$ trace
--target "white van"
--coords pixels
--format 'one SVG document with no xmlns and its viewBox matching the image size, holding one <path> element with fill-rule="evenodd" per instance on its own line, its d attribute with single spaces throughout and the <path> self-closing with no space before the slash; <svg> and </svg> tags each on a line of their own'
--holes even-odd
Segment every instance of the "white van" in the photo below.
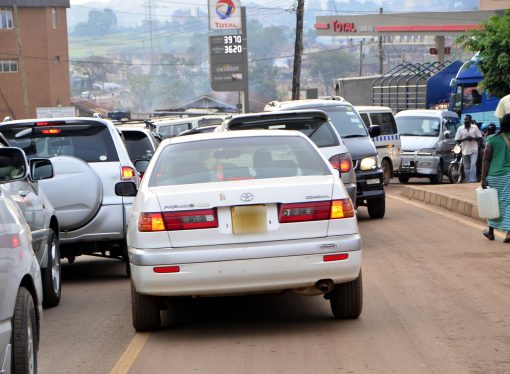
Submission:
<svg viewBox="0 0 510 374">
<path fill-rule="evenodd" d="M 149 121 L 154 132 L 160 135 L 162 139 L 174 137 L 180 134 L 180 133 L 194 128 L 212 125 L 217 125 L 221 124 L 226 115 L 205 115 L 205 116 L 170 118 L 156 118 Z"/>
<path fill-rule="evenodd" d="M 377 150 L 383 172 L 383 177 L 384 185 L 388 185 L 390 180 L 394 176 L 394 172 L 399 170 L 401 165 L 401 142 L 393 113 L 390 107 L 374 106 L 355 106 L 368 129 L 371 125 L 379 125 L 381 129 L 381 133 L 379 136 L 372 138 Z"/>
</svg>

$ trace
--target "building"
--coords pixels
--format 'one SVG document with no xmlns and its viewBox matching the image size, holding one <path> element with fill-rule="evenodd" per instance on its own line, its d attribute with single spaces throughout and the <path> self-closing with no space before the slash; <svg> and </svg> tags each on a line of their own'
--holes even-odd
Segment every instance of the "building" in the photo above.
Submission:
<svg viewBox="0 0 510 374">
<path fill-rule="evenodd" d="M 510 8 L 510 0 L 480 0 L 479 10 L 497 10 L 506 9 Z"/>
<path fill-rule="evenodd" d="M 36 107 L 70 106 L 70 89 L 67 26 L 66 12 L 70 5 L 69 0 L 0 0 L 0 120 L 7 116 L 17 119 L 36 117 Z"/>
</svg>

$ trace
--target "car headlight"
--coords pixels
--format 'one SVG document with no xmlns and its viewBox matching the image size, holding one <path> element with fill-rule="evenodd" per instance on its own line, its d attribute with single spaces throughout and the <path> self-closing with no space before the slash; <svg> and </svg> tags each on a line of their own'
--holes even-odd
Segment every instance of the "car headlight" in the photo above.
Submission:
<svg viewBox="0 0 510 374">
<path fill-rule="evenodd" d="M 436 149 L 434 148 L 423 148 L 418 151 L 418 155 L 435 155 L 436 153 Z"/>
<path fill-rule="evenodd" d="M 371 170 L 377 167 L 378 162 L 377 157 L 378 156 L 370 156 L 372 157 L 367 157 L 362 159 L 360 165 L 360 169 L 363 170 Z"/>
</svg>

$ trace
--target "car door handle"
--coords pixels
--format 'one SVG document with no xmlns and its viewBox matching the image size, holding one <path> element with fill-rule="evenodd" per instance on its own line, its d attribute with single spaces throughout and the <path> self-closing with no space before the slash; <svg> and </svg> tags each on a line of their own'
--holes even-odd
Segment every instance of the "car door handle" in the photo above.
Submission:
<svg viewBox="0 0 510 374">
<path fill-rule="evenodd" d="M 25 190 L 22 190 L 18 191 L 18 194 L 23 197 L 26 197 L 29 193 L 29 191 Z"/>
</svg>

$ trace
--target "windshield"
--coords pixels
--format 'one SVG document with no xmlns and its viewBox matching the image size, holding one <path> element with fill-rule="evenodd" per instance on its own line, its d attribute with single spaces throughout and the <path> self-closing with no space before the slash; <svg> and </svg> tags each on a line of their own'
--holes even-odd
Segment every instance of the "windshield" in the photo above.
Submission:
<svg viewBox="0 0 510 374">
<path fill-rule="evenodd" d="M 122 133 L 124 137 L 126 148 L 128 152 L 129 156 L 132 161 L 143 159 L 150 159 L 153 154 L 153 147 L 149 138 L 147 134 L 142 131 L 123 131 Z"/>
<path fill-rule="evenodd" d="M 243 123 L 234 123 L 228 126 L 228 130 L 236 130 L 259 129 L 292 130 L 299 131 L 309 137 L 319 148 L 326 147 L 338 146 L 339 144 L 337 137 L 334 133 L 329 122 L 319 118 L 311 117 L 303 117 L 290 119 L 280 118 L 273 119 L 269 118 L 256 118 L 243 120 Z"/>
<path fill-rule="evenodd" d="M 191 129 L 192 127 L 191 123 L 185 122 L 186 123 L 181 123 L 165 125 L 160 125 L 157 130 L 157 131 L 161 136 L 164 139 L 174 137 L 176 136 L 183 131 Z"/>
<path fill-rule="evenodd" d="M 304 139 L 296 136 L 282 137 L 265 137 L 213 139 L 174 144 L 170 144 L 161 152 L 151 173 L 149 187 L 231 181 L 247 179 L 256 179 L 319 175 L 329 175 L 330 171 L 316 150 Z"/>
<path fill-rule="evenodd" d="M 73 121 L 68 123 L 62 122 L 49 122 L 46 126 L 18 125 L 8 126 L 2 127 L 2 132 L 12 146 L 22 148 L 29 159 L 41 157 L 48 158 L 56 156 L 73 156 L 81 159 L 87 162 L 104 162 L 119 161 L 118 155 L 115 148 L 112 137 L 107 127 L 101 123 Z"/>
<path fill-rule="evenodd" d="M 439 118 L 433 117 L 416 117 L 397 117 L 395 118 L 400 136 L 417 136 L 434 137 L 438 137 L 440 132 L 440 122 Z"/>
</svg>

